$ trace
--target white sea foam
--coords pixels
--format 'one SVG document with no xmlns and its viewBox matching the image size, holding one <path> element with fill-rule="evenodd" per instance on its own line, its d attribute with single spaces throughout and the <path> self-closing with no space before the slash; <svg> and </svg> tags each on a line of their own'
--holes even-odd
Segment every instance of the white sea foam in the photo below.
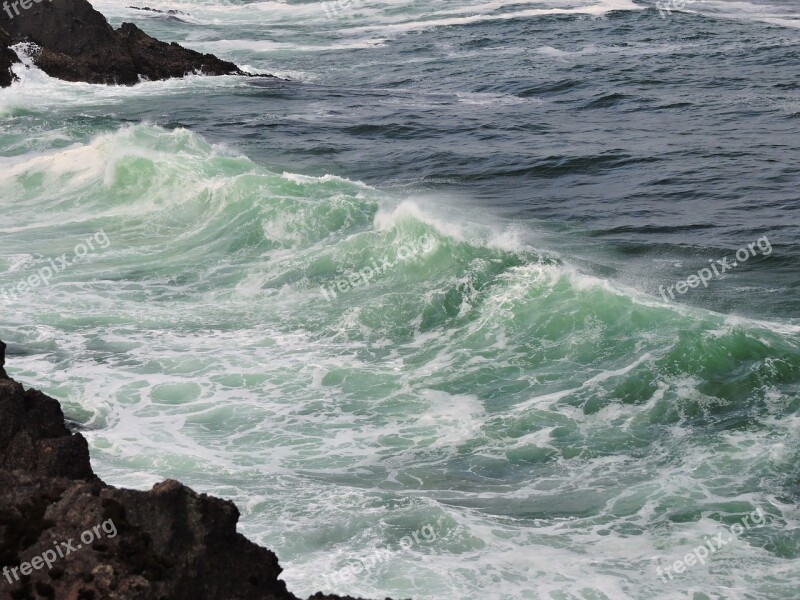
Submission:
<svg viewBox="0 0 800 600">
<path fill-rule="evenodd" d="M 688 2 L 685 7 L 681 9 L 682 12 L 693 13 L 709 17 L 763 22 L 790 28 L 800 28 L 800 12 L 797 5 L 792 3 L 778 4 L 774 2 L 755 3 L 739 0 L 704 0 L 700 2 Z"/>
<path fill-rule="evenodd" d="M 797 419 L 785 416 L 793 400 L 778 384 L 764 391 L 764 410 L 754 401 L 750 428 L 719 433 L 696 424 L 726 403 L 704 387 L 704 355 L 680 362 L 693 345 L 727 343 L 737 330 L 761 337 L 766 324 L 672 306 L 569 264 L 534 231 L 487 216 L 480 208 L 419 195 L 393 201 L 364 183 L 332 175 L 275 174 L 188 131 L 136 124 L 65 148 L 7 158 L 2 179 L 4 213 L 18 218 L 0 237 L 0 256 L 11 259 L 8 277 L 24 277 L 27 261 L 18 255 L 21 238 L 40 255 L 56 254 L 64 228 L 90 229 L 105 219 L 112 244 L 102 256 L 7 311 L 7 333 L 28 353 L 11 359 L 15 374 L 65 400 L 66 411 L 86 421 L 97 472 L 113 483 L 146 487 L 160 477 L 180 477 L 201 490 L 227 495 L 241 504 L 243 532 L 279 551 L 291 589 L 310 594 L 348 558 L 382 547 L 396 547 L 401 536 L 428 522 L 435 524 L 439 542 L 395 557 L 373 578 L 357 579 L 344 593 L 433 599 L 456 595 L 497 600 L 535 594 L 667 598 L 669 593 L 654 575 L 656 560 L 675 560 L 720 526 L 711 509 L 729 500 L 773 506 L 778 527 L 797 527 L 799 514 L 772 500 L 776 488 L 737 493 L 735 482 L 776 472 L 791 459 Z M 436 254 L 334 304 L 321 300 L 318 284 L 337 269 L 337 257 L 372 259 L 384 255 L 386 240 L 418 231 L 432 232 L 443 240 Z M 785 560 L 742 538 L 711 570 L 693 570 L 686 581 L 700 590 L 735 583 L 736 565 L 757 564 L 762 573 L 784 575 Z M 146 231 L 141 221 L 188 202 L 192 208 L 175 229 Z M 18 203 L 47 207 L 57 185 L 63 210 L 45 215 L 33 237 Z M 781 360 L 798 329 L 773 330 L 768 359 Z M 625 390 L 658 384 L 631 402 Z M 708 507 L 696 518 L 670 520 L 699 506 Z M 682 343 L 677 331 L 704 333 Z M 766 379 L 770 364 L 759 363 L 758 377 Z"/>
</svg>

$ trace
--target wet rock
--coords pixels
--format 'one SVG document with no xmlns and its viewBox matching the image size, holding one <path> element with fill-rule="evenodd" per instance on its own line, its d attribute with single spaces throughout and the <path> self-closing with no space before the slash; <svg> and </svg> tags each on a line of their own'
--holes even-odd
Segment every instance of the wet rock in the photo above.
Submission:
<svg viewBox="0 0 800 600">
<path fill-rule="evenodd" d="M 133 85 L 142 80 L 161 80 L 196 73 L 207 75 L 247 75 L 234 64 L 220 59 L 210 54 L 204 54 L 184 48 L 176 43 L 164 43 L 146 34 L 133 24 L 125 23 L 115 31 L 102 14 L 97 11 L 85 0 L 22 0 L 7 10 L 0 10 L 0 27 L 6 31 L 6 39 L 0 32 L 0 47 L 5 54 L 0 54 L 0 72 L 10 58 L 8 45 L 27 42 L 31 44 L 31 56 L 34 64 L 50 76 L 65 80 L 102 84 L 116 84 Z M 10 85 L 11 80 L 0 73 L 0 86 Z"/>
<path fill-rule="evenodd" d="M 12 65 L 18 61 L 17 55 L 8 47 L 11 43 L 11 38 L 9 33 L 0 27 L 0 87 L 8 87 L 16 79 L 11 69 Z M 3 372 L 0 368 L 0 374 Z"/>
<path fill-rule="evenodd" d="M 232 502 L 197 493 L 177 481 L 167 480 L 146 491 L 120 489 L 104 484 L 91 470 L 87 443 L 80 433 L 72 433 L 66 428 L 59 402 L 37 391 L 27 390 L 4 374 L 5 344 L 0 342 L 0 533 L 0 597 L 19 599 L 118 600 L 297 600 L 279 577 L 282 570 L 274 553 L 251 542 L 236 531 L 240 513 Z M 317 593 L 313 600 L 357 600 Z"/>
</svg>

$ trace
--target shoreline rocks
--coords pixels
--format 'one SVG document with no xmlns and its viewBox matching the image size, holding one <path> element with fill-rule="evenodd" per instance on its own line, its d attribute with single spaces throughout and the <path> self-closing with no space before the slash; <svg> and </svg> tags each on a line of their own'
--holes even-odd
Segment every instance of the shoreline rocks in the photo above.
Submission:
<svg viewBox="0 0 800 600">
<path fill-rule="evenodd" d="M 65 80 L 101 84 L 133 85 L 143 80 L 159 80 L 182 77 L 188 74 L 254 76 L 244 72 L 236 64 L 222 60 L 211 54 L 203 54 L 183 47 L 175 43 L 166 43 L 149 36 L 132 23 L 125 23 L 117 30 L 86 0 L 15 0 L 7 10 L 0 9 L 0 87 L 7 87 L 14 79 L 9 67 L 20 60 L 8 46 L 25 42 L 33 44 L 32 60 L 36 66 L 52 77 Z"/>
<path fill-rule="evenodd" d="M 235 529 L 240 515 L 234 503 L 196 492 L 176 481 L 166 480 L 147 492 L 111 487 L 100 480 L 91 469 L 88 444 L 80 433 L 69 432 L 58 401 L 9 379 L 4 369 L 6 346 L 0 340 L 0 570 L 0 597 L 17 599 L 122 600 L 298 600 L 278 577 L 282 571 L 275 553 L 248 540 Z M 358 600 L 318 593 L 308 600 Z"/>
<path fill-rule="evenodd" d="M 10 86 L 16 78 L 11 70 L 12 65 L 19 62 L 17 55 L 7 46 L 11 46 L 11 38 L 7 31 L 0 27 L 0 88 Z"/>
</svg>

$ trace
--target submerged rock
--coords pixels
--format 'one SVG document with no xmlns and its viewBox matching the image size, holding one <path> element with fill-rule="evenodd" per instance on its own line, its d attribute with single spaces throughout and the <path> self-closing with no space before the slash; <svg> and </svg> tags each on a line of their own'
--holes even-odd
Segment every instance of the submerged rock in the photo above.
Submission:
<svg viewBox="0 0 800 600">
<path fill-rule="evenodd" d="M 220 59 L 210 54 L 204 54 L 184 48 L 176 43 L 164 43 L 146 34 L 133 24 L 125 23 L 115 31 L 101 13 L 97 11 L 85 0 L 15 0 L 6 4 L 0 12 L 0 38 L 0 86 L 10 85 L 7 62 L 11 60 L 9 45 L 26 42 L 33 44 L 32 59 L 34 64 L 50 76 L 65 80 L 102 84 L 117 84 L 132 85 L 142 80 L 161 80 L 196 73 L 208 75 L 247 75 L 234 64 Z"/>
<path fill-rule="evenodd" d="M 183 15 L 188 14 L 178 10 L 171 10 L 165 11 L 145 6 L 145 7 L 128 6 L 128 8 L 136 10 L 156 13 L 161 14 L 171 15 L 172 16 L 180 14 Z"/>
<path fill-rule="evenodd" d="M 0 341 L 0 569 L 0 597 L 82 600 L 298 600 L 278 577 L 282 570 L 274 553 L 251 542 L 236 531 L 240 512 L 232 502 L 197 493 L 176 481 L 166 480 L 146 492 L 115 488 L 104 483 L 92 472 L 86 439 L 67 429 L 59 403 L 38 391 L 25 389 L 4 372 L 5 345 Z M 336 600 L 341 597 L 317 593 L 313 600 Z"/>
</svg>

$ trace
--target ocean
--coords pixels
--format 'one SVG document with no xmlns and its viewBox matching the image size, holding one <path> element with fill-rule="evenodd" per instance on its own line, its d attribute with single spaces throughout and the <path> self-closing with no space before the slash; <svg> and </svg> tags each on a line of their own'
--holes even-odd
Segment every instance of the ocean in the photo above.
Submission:
<svg viewBox="0 0 800 600">
<path fill-rule="evenodd" d="M 0 338 L 9 343 L 8 374 L 61 400 L 66 414 L 88 437 L 95 471 L 110 484 L 144 489 L 167 477 L 238 503 L 241 533 L 277 552 L 289 590 L 304 596 L 319 590 L 368 598 L 602 600 L 774 600 L 799 598 L 800 565 L 800 5 L 787 0 L 741 1 L 528 0 L 146 1 L 161 13 L 128 8 L 132 0 L 92 2 L 116 26 L 130 20 L 150 34 L 279 78 L 198 77 L 115 88 L 57 81 L 35 68 L 15 67 L 21 81 L 0 93 Z"/>
</svg>

